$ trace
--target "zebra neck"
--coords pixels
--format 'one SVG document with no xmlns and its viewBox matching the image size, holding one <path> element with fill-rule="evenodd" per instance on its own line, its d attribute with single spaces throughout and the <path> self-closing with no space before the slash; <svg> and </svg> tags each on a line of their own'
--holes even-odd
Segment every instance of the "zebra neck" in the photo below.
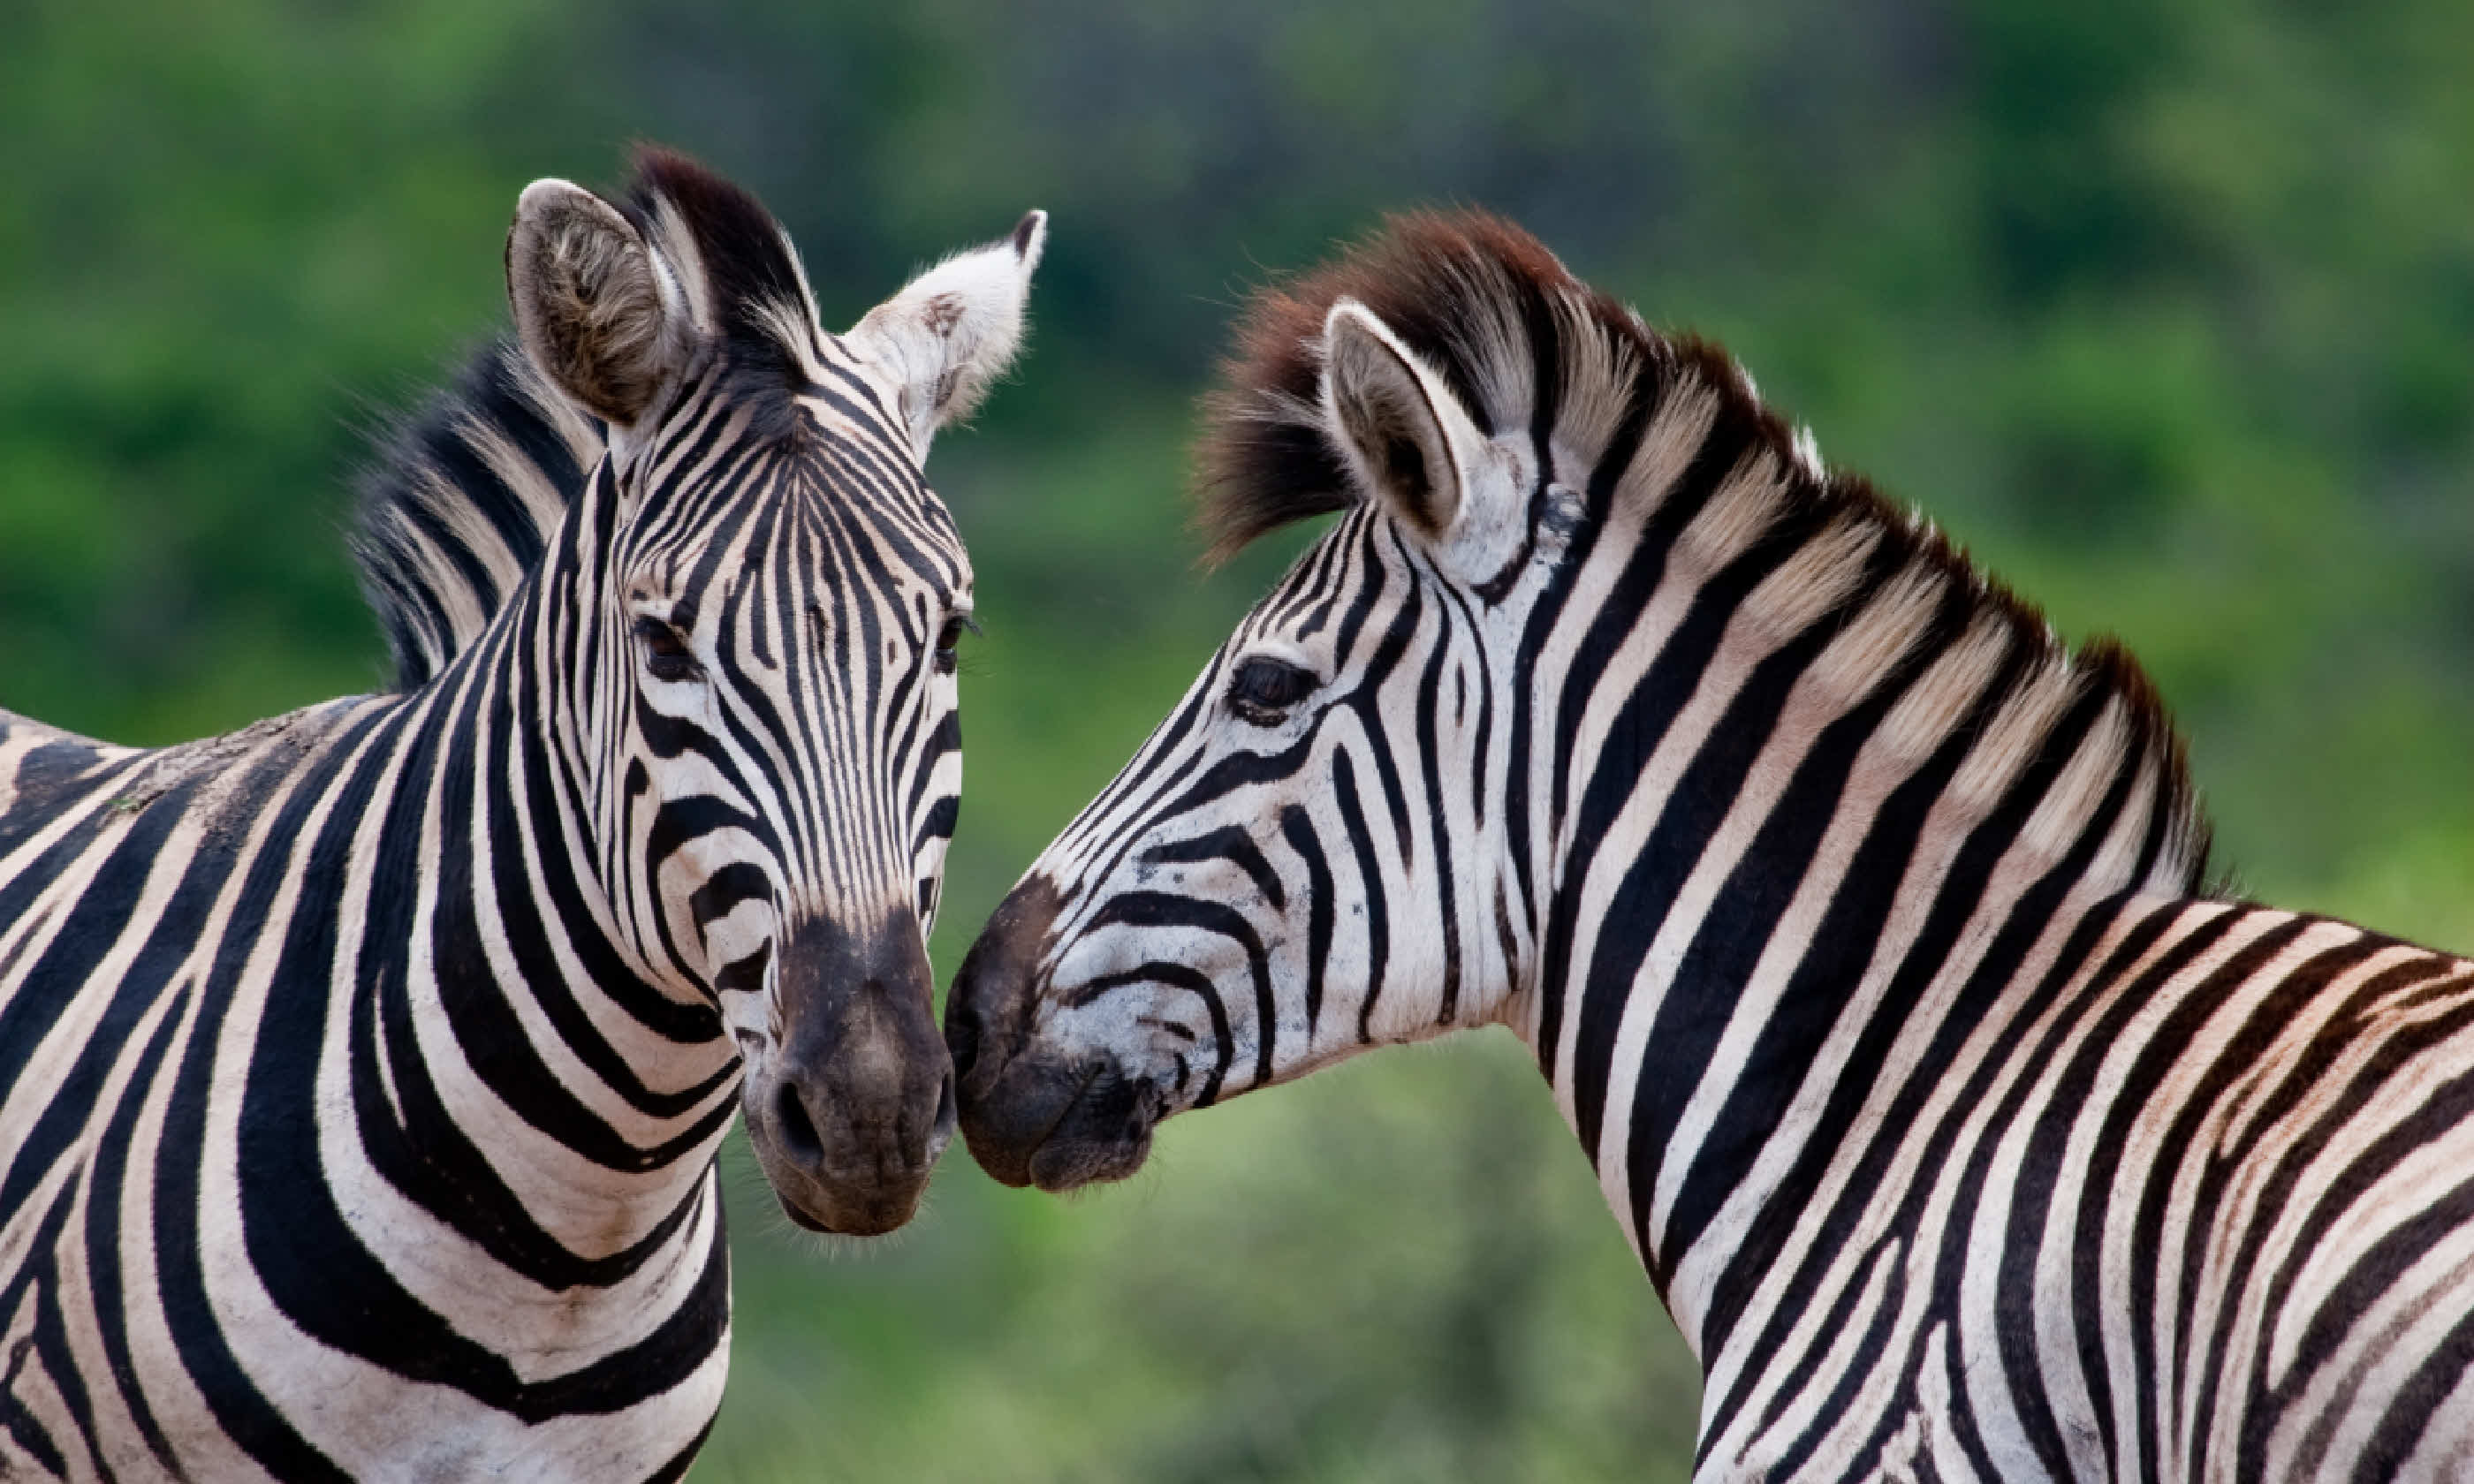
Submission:
<svg viewBox="0 0 2474 1484">
<path fill-rule="evenodd" d="M 1920 1056 L 1914 1026 L 1986 1022 L 2047 993 L 2074 924 L 2135 894 L 2185 895 L 2204 846 L 2170 728 L 2126 659 L 2067 655 L 2007 601 L 1943 575 L 1868 560 L 1862 540 L 1846 543 L 1858 572 L 1834 584 L 1792 571 L 1828 532 L 1786 555 L 1651 584 L 1608 655 L 1566 672 L 1587 695 L 1560 698 L 1565 725 L 1537 724 L 1558 742 L 1530 796 L 1554 801 L 1535 972 L 1516 1013 L 1638 1256 L 1706 1364 L 1713 1322 L 1778 1255 L 1776 1243 L 1888 1065 Z M 1557 700 L 1551 675 L 1535 695 Z"/>
<path fill-rule="evenodd" d="M 535 1148 L 527 1177 L 473 1197 L 508 1207 L 509 1225 L 549 1239 L 528 1267 L 554 1272 L 575 1260 L 630 1266 L 679 1225 L 708 1186 L 707 1172 L 736 1107 L 739 1068 L 711 1002 L 677 998 L 657 985 L 624 945 L 598 874 L 593 832 L 594 783 L 578 767 L 592 744 L 576 735 L 568 677 L 548 672 L 573 648 L 575 593 L 564 540 L 482 637 L 412 699 L 399 787 L 369 907 L 373 940 L 401 945 L 401 962 L 363 975 L 362 993 L 385 996 L 396 974 L 416 1019 L 432 1017 L 441 1030 L 421 1036 L 420 1091 L 434 1117 L 472 1135 L 493 1129 Z"/>
</svg>

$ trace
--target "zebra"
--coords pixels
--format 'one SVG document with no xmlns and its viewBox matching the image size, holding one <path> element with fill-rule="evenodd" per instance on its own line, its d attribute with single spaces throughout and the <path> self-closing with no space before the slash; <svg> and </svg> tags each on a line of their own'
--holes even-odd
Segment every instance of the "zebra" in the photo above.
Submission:
<svg viewBox="0 0 2474 1484">
<path fill-rule="evenodd" d="M 1649 1279 L 1703 1368 L 1698 1479 L 2443 1479 L 2474 1468 L 2474 965 L 2330 920 L 2233 899 L 2209 872 L 2209 830 L 2158 694 L 2116 643 L 2069 650 L 2037 613 L 1771 412 L 1722 349 L 1654 331 L 1507 222 L 1475 213 L 1395 218 L 1376 239 L 1250 303 L 1202 451 L 1201 518 L 1216 559 L 1292 520 L 1338 517 L 1244 620 L 1123 772 L 1037 858 L 971 948 L 947 1002 L 966 1141 L 996 1180 L 1059 1190 L 1136 1170 L 1159 1121 L 1393 1042 L 1501 1024 L 1530 1047 Z"/>
<path fill-rule="evenodd" d="M 839 337 L 825 332 L 790 241 L 753 196 L 680 156 L 645 150 L 621 200 L 546 179 L 522 191 L 506 250 L 517 346 L 486 351 L 456 395 L 402 434 L 366 493 L 358 547 L 400 683 L 159 752 L 110 746 L 0 712 L 0 1478 L 678 1478 L 712 1425 L 728 1364 L 729 1277 L 716 1154 L 737 1110 L 790 1221 L 856 1235 L 890 1231 L 911 1215 L 955 1118 L 924 945 L 959 796 L 955 643 L 971 622 L 972 572 L 949 514 L 919 474 L 934 433 L 967 414 L 1014 354 L 1046 217 L 929 269 Z"/>
</svg>

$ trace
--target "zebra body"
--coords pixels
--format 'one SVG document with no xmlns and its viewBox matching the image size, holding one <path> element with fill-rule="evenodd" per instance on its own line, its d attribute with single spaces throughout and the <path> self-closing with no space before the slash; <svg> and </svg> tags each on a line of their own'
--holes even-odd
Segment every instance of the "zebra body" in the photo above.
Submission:
<svg viewBox="0 0 2474 1484">
<path fill-rule="evenodd" d="M 13 1072 L 0 1118 L 10 1155 L 0 1255 L 9 1325 L 4 1477 L 463 1476 L 504 1467 L 537 1477 L 632 1477 L 682 1456 L 716 1408 L 726 1359 L 728 1281 L 712 1153 L 734 1107 L 735 1065 L 718 1037 L 677 1035 L 670 1054 L 643 1061 L 661 1082 L 558 1098 L 558 1088 L 591 1086 L 554 1024 L 498 1030 L 491 1019 L 547 1016 L 496 983 L 474 929 L 479 912 L 534 910 L 520 846 L 488 830 L 480 769 L 450 778 L 440 743 L 454 697 L 333 702 L 213 741 L 133 754 L 11 723 L 0 733 L 7 778 L 8 1044 Z M 640 1010 L 578 978 L 568 1014 L 612 1037 Z M 426 814 L 439 829 L 416 895 L 388 841 Z M 513 1109 L 597 1126 L 601 1147 L 573 1148 Z M 481 1168 L 468 1132 L 486 1111 L 501 1119 Z M 441 868 L 450 839 L 474 868 L 454 885 Z M 506 939 L 545 944 L 562 928 L 535 919 Z M 681 1002 L 665 1018 L 691 1029 L 696 1009 Z"/>
<path fill-rule="evenodd" d="M 1335 267 L 1257 301 L 1208 448 L 1205 520 L 1225 551 L 1288 519 L 1338 510 L 1340 518 L 1239 628 L 1126 770 L 1036 861 L 971 951 L 947 1010 L 967 1137 L 998 1179 L 1059 1189 L 1137 1168 L 1158 1120 L 1383 1044 L 1497 1022 L 1526 1041 L 1706 1377 L 1697 1475 L 1708 1480 L 2451 1478 L 2474 1464 L 2474 966 L 2342 924 L 2211 897 L 2205 833 L 2170 723 L 2136 665 L 2110 645 L 2069 654 L 2040 618 L 1855 479 L 1831 475 L 1711 347 L 1660 337 L 1500 222 L 1413 218 Z"/>
<path fill-rule="evenodd" d="M 509 245 L 511 294 L 524 352 L 487 352 L 459 396 L 401 439 L 363 515 L 363 562 L 407 688 L 312 706 L 225 736 L 152 752 L 109 747 L 0 714 L 0 1478 L 668 1478 L 684 1473 L 717 1407 L 727 1362 L 730 1289 L 715 1154 L 740 1107 L 786 1212 L 805 1226 L 871 1233 L 907 1220 L 951 1127 L 950 1074 L 931 1017 L 924 942 L 958 787 L 950 632 L 968 609 L 969 568 L 948 515 L 917 473 L 928 438 L 1011 352 L 1043 224 L 935 268 L 844 337 L 824 334 L 788 242 L 753 199 L 676 156 L 648 153 L 622 205 L 554 180 L 527 190 Z"/>
</svg>

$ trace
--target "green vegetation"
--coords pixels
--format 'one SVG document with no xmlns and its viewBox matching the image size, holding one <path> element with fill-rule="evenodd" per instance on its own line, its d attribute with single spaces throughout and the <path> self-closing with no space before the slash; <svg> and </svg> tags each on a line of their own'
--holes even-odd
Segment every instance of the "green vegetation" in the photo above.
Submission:
<svg viewBox="0 0 2474 1484">
<path fill-rule="evenodd" d="M 2243 0 L 1647 6 L 1614 1 L 1384 0 L 1344 8 L 1080 0 L 1016 6 L 831 0 L 454 0 L 342 8 L 292 0 L 16 0 L 0 70 L 0 705 L 122 742 L 169 742 L 378 682 L 380 652 L 337 536 L 361 429 L 501 320 L 498 245 L 519 188 L 541 173 L 612 180 L 631 136 L 679 144 L 758 189 L 794 229 L 832 315 L 855 316 L 926 255 L 1001 232 L 1032 204 L 1055 213 L 1031 355 L 975 430 L 941 441 L 932 471 L 972 540 L 988 634 L 965 658 L 970 787 L 937 955 L 945 969 L 1030 854 L 1113 772 L 1284 554 L 1267 550 L 1206 581 L 1178 527 L 1189 409 L 1244 288 L 1404 205 L 1460 200 L 1522 219 L 1595 283 L 1728 343 L 1836 461 L 1926 509 L 2074 633 L 2120 632 L 2173 701 L 2244 888 L 2449 945 L 2474 938 L 2474 12 L 2438 0 L 2310 10 Z M 1686 1474 L 1692 1374 L 1535 1076 L 1499 1033 L 1360 1067 L 1175 1124 L 1135 1185 L 1062 1203 L 993 1187 L 957 1150 L 920 1224 L 867 1250 L 820 1250 L 774 1215 L 751 1169 L 737 1170 L 740 1325 L 734 1389 L 698 1479 L 1539 1479 Z"/>
</svg>

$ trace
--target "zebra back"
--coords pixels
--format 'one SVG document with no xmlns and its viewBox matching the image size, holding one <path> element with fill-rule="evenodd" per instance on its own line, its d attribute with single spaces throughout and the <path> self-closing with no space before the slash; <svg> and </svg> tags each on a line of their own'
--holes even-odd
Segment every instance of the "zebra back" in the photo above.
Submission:
<svg viewBox="0 0 2474 1484">
<path fill-rule="evenodd" d="M 546 540 L 605 448 L 605 429 L 555 392 L 512 340 L 497 340 L 475 352 L 458 378 L 379 437 L 376 455 L 359 478 L 352 546 L 361 584 L 390 647 L 396 690 L 408 692 L 427 682 L 484 630 L 546 549 Z"/>
</svg>

